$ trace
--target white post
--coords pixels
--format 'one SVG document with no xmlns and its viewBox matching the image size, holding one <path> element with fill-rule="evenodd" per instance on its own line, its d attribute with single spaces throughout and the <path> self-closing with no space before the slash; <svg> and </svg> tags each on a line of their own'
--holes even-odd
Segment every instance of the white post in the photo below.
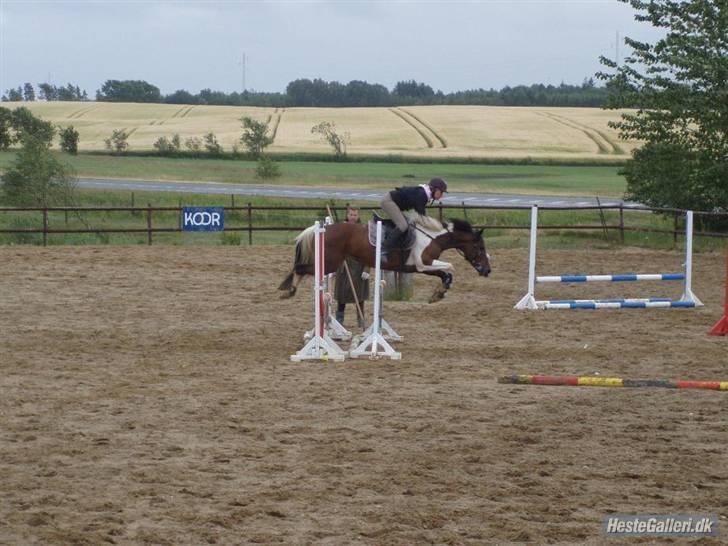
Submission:
<svg viewBox="0 0 728 546">
<path fill-rule="evenodd" d="M 684 291 L 680 301 L 689 301 L 694 302 L 695 306 L 703 306 L 703 304 L 695 295 L 692 291 L 692 253 L 693 231 L 693 211 L 687 211 L 686 220 L 685 251 L 686 255 L 684 267 L 685 280 L 684 281 Z"/>
<path fill-rule="evenodd" d="M 371 359 L 375 359 L 383 357 L 394 359 L 401 359 L 401 353 L 395 351 L 382 335 L 380 331 L 380 326 L 381 276 L 381 258 L 382 228 L 381 221 L 378 221 L 376 231 L 375 279 L 374 286 L 373 319 L 372 326 L 367 330 L 365 339 L 356 347 L 349 351 L 349 357 L 356 358 L 363 356 L 367 356 Z"/>
<path fill-rule="evenodd" d="M 314 360 L 344 360 L 346 355 L 324 330 L 324 291 L 323 282 L 325 271 L 325 229 L 316 221 L 314 231 L 315 242 L 314 247 L 314 310 L 315 314 L 313 334 L 302 350 L 289 358 L 293 361 Z"/>
<path fill-rule="evenodd" d="M 342 341 L 350 340 L 352 337 L 352 332 L 348 331 L 336 318 L 333 308 L 333 296 L 332 291 L 333 279 L 335 271 L 323 277 L 323 289 L 324 297 L 323 312 L 324 330 L 333 340 Z M 314 330 L 310 330 L 304 334 L 304 341 L 309 339 L 314 335 Z M 328 215 L 325 220 L 325 225 L 329 225 L 333 223 L 333 219 Z"/>
<path fill-rule="evenodd" d="M 536 253 L 537 235 L 538 213 L 538 206 L 534 204 L 531 209 L 530 243 L 529 244 L 529 268 L 528 291 L 526 295 L 513 307 L 522 311 L 524 309 L 537 309 L 537 305 L 535 300 L 536 268 Z"/>
</svg>

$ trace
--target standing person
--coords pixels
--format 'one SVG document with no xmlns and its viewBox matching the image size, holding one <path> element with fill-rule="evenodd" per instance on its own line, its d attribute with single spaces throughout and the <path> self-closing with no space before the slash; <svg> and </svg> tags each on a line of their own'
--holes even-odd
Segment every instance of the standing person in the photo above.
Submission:
<svg viewBox="0 0 728 546">
<path fill-rule="evenodd" d="M 343 263 L 336 272 L 335 289 L 334 297 L 337 302 L 337 306 L 336 317 L 337 321 L 343 325 L 345 313 L 345 308 L 347 303 L 354 303 L 358 300 L 360 306 L 357 310 L 358 326 L 364 328 L 364 317 L 359 314 L 358 309 L 363 309 L 364 301 L 368 299 L 369 295 L 369 268 L 364 266 L 358 261 L 352 258 L 348 257 L 344 260 L 349 269 L 356 293 L 356 299 Z M 360 223 L 360 218 L 359 209 L 350 205 L 347 209 L 346 223 Z"/>
<path fill-rule="evenodd" d="M 386 249 L 396 248 L 405 240 L 409 225 L 402 211 L 413 210 L 424 216 L 426 212 L 425 206 L 435 200 L 440 200 L 447 191 L 447 184 L 444 179 L 436 177 L 431 179 L 429 183 L 416 186 L 400 187 L 387 193 L 382 200 L 380 205 L 394 223 L 396 227 L 385 242 Z"/>
</svg>

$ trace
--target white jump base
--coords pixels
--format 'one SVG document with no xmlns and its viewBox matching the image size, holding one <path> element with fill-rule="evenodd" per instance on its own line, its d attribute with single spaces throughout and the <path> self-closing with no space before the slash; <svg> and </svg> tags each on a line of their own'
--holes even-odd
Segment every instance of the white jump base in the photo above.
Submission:
<svg viewBox="0 0 728 546">
<path fill-rule="evenodd" d="M 693 212 L 687 210 L 685 244 L 685 260 L 682 273 L 630 274 L 536 276 L 536 252 L 537 240 L 538 208 L 535 204 L 531 210 L 528 293 L 513 307 L 518 310 L 555 309 L 617 309 L 621 308 L 634 309 L 659 308 L 692 308 L 704 305 L 692 291 L 692 250 L 693 228 Z M 596 282 L 636 282 L 639 281 L 683 281 L 683 295 L 678 301 L 667 298 L 632 298 L 556 300 L 535 300 L 535 288 L 537 283 L 573 283 Z"/>
</svg>

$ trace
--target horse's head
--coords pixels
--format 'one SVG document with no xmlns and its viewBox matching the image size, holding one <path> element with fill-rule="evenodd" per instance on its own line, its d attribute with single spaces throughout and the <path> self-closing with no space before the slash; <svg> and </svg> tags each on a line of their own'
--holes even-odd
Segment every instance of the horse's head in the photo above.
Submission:
<svg viewBox="0 0 728 546">
<path fill-rule="evenodd" d="M 448 228 L 454 243 L 454 247 L 463 253 L 465 258 L 476 270 L 482 276 L 488 276 L 491 271 L 489 260 L 489 256 L 486 250 L 482 235 L 483 230 L 474 230 L 468 221 L 452 219 Z"/>
</svg>

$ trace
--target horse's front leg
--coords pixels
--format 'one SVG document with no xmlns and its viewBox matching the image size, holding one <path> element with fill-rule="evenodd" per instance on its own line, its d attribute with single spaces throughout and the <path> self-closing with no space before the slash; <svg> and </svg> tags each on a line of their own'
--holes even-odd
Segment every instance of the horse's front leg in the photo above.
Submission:
<svg viewBox="0 0 728 546">
<path fill-rule="evenodd" d="M 451 287 L 453 280 L 453 274 L 447 271 L 439 270 L 434 271 L 427 271 L 423 273 L 432 276 L 436 276 L 440 278 L 442 282 L 441 285 L 436 288 L 429 300 L 429 303 L 434 303 L 443 299 L 447 290 Z"/>
</svg>

